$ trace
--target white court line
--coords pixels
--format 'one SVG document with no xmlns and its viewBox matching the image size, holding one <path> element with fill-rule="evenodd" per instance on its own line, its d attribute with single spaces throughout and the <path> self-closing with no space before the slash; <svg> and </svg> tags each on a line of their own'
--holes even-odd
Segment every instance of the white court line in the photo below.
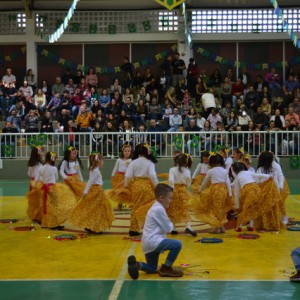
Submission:
<svg viewBox="0 0 300 300">
<path fill-rule="evenodd" d="M 108 300 L 117 300 L 121 290 L 127 271 L 127 257 L 134 254 L 136 248 L 138 243 L 134 243 L 134 241 L 127 254 L 127 256 L 124 264 L 123 265 L 119 275 L 115 283 L 109 296 Z"/>
<path fill-rule="evenodd" d="M 293 196 L 290 195 L 287 197 L 294 201 L 300 203 L 300 200 L 297 199 Z"/>
</svg>

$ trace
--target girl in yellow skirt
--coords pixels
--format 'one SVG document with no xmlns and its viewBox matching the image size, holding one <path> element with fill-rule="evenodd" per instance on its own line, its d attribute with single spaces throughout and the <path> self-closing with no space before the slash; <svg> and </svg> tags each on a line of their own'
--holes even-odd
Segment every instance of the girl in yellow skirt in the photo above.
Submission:
<svg viewBox="0 0 300 300">
<path fill-rule="evenodd" d="M 280 194 L 280 200 L 278 204 L 283 224 L 288 224 L 288 219 L 285 206 L 285 202 L 289 194 L 290 193 L 289 188 L 285 179 L 280 165 L 275 161 L 273 153 L 269 151 L 264 151 L 259 155 L 258 160 L 258 166 L 257 173 L 270 174 L 273 179 L 275 182 L 277 187 Z"/>
<path fill-rule="evenodd" d="M 238 211 L 237 220 L 237 230 L 238 232 L 242 231 L 242 226 L 248 223 L 248 230 L 253 232 L 253 225 L 257 230 L 261 230 L 260 219 L 267 214 L 272 211 L 272 209 L 278 200 L 278 194 L 276 186 L 270 175 L 266 174 L 259 174 L 248 171 L 243 163 L 237 162 L 232 165 L 236 177 L 233 183 L 235 199 L 235 207 Z"/>
<path fill-rule="evenodd" d="M 103 183 L 102 176 L 100 170 L 103 166 L 103 156 L 98 153 L 94 153 L 89 155 L 89 179 L 87 184 L 83 192 L 83 197 L 72 213 L 69 219 L 69 222 L 76 226 L 80 227 L 85 228 L 85 230 L 91 233 L 100 233 L 110 228 L 112 223 L 114 219 L 113 211 L 109 201 L 106 197 L 102 188 Z"/>
<path fill-rule="evenodd" d="M 39 169 L 43 166 L 41 157 L 42 147 L 38 146 L 36 146 L 32 148 L 30 156 L 28 163 L 28 175 L 30 178 L 29 191 L 32 191 L 35 178 L 37 177 L 39 173 Z M 32 200 L 28 201 L 28 205 L 27 214 L 32 221 L 36 221 L 37 223 L 41 223 L 42 213 L 41 209 L 39 208 L 41 207 L 40 203 L 39 198 L 32 198 Z"/>
<path fill-rule="evenodd" d="M 227 221 L 227 212 L 230 211 L 233 206 L 230 182 L 225 166 L 223 158 L 220 154 L 211 153 L 209 160 L 209 166 L 212 167 L 208 171 L 201 185 L 198 193 L 192 203 L 192 209 L 194 210 L 196 217 L 212 226 L 211 233 L 224 233 L 225 229 L 224 225 Z M 209 180 L 211 181 L 211 185 L 207 188 L 204 188 Z"/>
<path fill-rule="evenodd" d="M 242 146 L 241 148 L 237 148 L 233 149 L 233 161 L 236 162 L 240 162 L 244 163 L 243 161 L 243 157 L 245 153 L 244 149 Z M 236 175 L 233 170 L 232 166 L 231 166 L 228 171 L 229 177 L 231 181 L 232 182 L 233 182 L 236 176 Z"/>
<path fill-rule="evenodd" d="M 133 156 L 133 161 L 129 165 L 126 171 L 125 176 L 124 187 L 129 188 L 132 199 L 132 208 L 129 233 L 129 236 L 139 236 L 139 231 L 142 225 L 139 221 L 137 217 L 137 211 L 139 210 L 141 214 L 145 218 L 148 208 L 154 203 L 155 199 L 154 189 L 158 183 L 157 175 L 155 169 L 156 158 L 152 154 L 150 146 L 146 144 L 138 144 L 135 149 Z"/>
<path fill-rule="evenodd" d="M 38 176 L 35 178 L 34 185 L 36 186 L 40 180 L 43 184 L 41 188 L 35 188 L 27 194 L 28 198 L 31 199 L 34 197 L 39 197 L 42 208 L 42 221 L 41 223 L 42 227 L 45 227 L 53 229 L 62 229 L 61 223 L 62 224 L 66 221 L 72 211 L 75 207 L 76 201 L 74 196 L 67 185 L 60 183 L 56 183 L 58 179 L 58 171 L 55 166 L 56 154 L 55 152 L 47 152 L 45 158 L 45 165 L 40 168 Z"/>
<path fill-rule="evenodd" d="M 85 183 L 83 182 L 83 178 L 81 173 L 81 169 L 83 169 L 83 167 L 80 159 L 78 154 L 78 150 L 74 147 L 73 146 L 69 146 L 65 151 L 64 153 L 64 157 L 62 161 L 59 165 L 58 168 L 61 176 L 65 184 L 67 184 L 75 194 L 78 201 L 81 198 L 83 191 L 85 187 Z"/>
<path fill-rule="evenodd" d="M 122 146 L 121 153 L 121 157 L 117 159 L 116 163 L 112 172 L 112 187 L 113 189 L 117 189 L 124 186 L 124 183 L 125 173 L 128 166 L 132 160 L 131 158 L 132 154 L 132 148 L 129 144 L 125 144 Z M 118 198 L 114 197 L 114 200 L 118 202 L 118 209 L 122 211 L 122 202 L 126 203 L 131 202 L 129 198 L 127 202 L 123 197 Z"/>
<path fill-rule="evenodd" d="M 209 152 L 207 151 L 203 151 L 201 154 L 201 161 L 197 166 L 192 176 L 192 183 L 191 187 L 193 191 L 193 192 L 197 192 L 199 189 L 202 182 L 205 177 L 209 167 L 208 162 L 209 156 Z"/>
<path fill-rule="evenodd" d="M 174 225 L 174 227 L 171 234 L 178 234 L 175 228 L 175 223 L 185 223 L 186 225 L 185 233 L 191 234 L 193 236 L 197 236 L 196 232 L 192 230 L 191 223 L 190 224 L 191 218 L 189 214 L 189 200 L 192 196 L 188 190 L 191 185 L 191 177 L 190 170 L 192 163 L 192 159 L 189 154 L 179 153 L 174 157 L 175 167 L 172 167 L 169 171 L 169 184 L 174 190 L 173 199 L 166 211 L 170 219 Z"/>
<path fill-rule="evenodd" d="M 227 170 L 228 173 L 229 171 L 229 170 L 232 165 L 233 161 L 231 157 L 229 155 L 229 148 L 227 147 L 223 147 L 219 150 L 219 154 L 223 157 L 226 170 Z"/>
</svg>

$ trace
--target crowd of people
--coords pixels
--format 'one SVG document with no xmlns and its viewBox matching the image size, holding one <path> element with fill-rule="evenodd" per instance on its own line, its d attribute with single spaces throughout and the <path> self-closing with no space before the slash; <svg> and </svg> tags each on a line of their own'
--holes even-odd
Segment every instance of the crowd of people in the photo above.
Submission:
<svg viewBox="0 0 300 300">
<path fill-rule="evenodd" d="M 250 131 L 251 133 L 247 138 L 248 150 L 254 154 L 260 153 L 256 149 L 273 151 L 279 146 L 282 155 L 299 153 L 300 133 L 300 123 L 299 114 L 300 110 L 298 73 L 292 68 L 288 68 L 285 79 L 280 77 L 275 68 L 253 79 L 246 69 L 241 70 L 239 76 L 235 78 L 235 72 L 230 67 L 224 75 L 217 68 L 210 76 L 191 58 L 188 65 L 181 59 L 179 53 L 166 57 L 160 66 L 160 74 L 154 74 L 149 66 L 142 72 L 134 69 L 133 64 L 125 56 L 120 78 L 115 78 L 110 87 L 103 87 L 98 75 L 92 66 L 85 75 L 80 69 L 74 74 L 68 69 L 60 76 L 55 78 L 55 83 L 51 86 L 44 79 L 39 86 L 31 69 L 28 70 L 21 86 L 16 87 L 16 79 L 11 68 L 7 68 L 6 73 L 0 82 L 0 105 L 2 117 L 6 124 L 2 131 L 7 133 L 20 132 L 94 132 L 98 133 L 117 132 L 127 133 L 136 132 L 173 132 L 182 131 L 211 133 L 199 135 L 202 141 L 201 149 L 212 150 L 215 144 L 225 145 L 224 135 L 212 132 L 229 132 Z M 243 142 L 237 137 L 230 141 L 231 147 L 240 147 Z M 294 131 L 294 133 L 283 133 L 277 140 L 272 133 L 276 131 Z M 165 144 L 164 137 L 156 138 L 156 144 Z M 122 147 L 123 141 L 118 141 L 118 149 Z M 53 120 L 57 120 L 57 127 L 53 126 Z M 258 134 L 267 131 L 270 135 Z M 192 152 L 187 143 L 187 151 Z M 187 136 L 186 141 L 192 140 Z M 151 144 L 153 140 L 146 141 Z"/>
<path fill-rule="evenodd" d="M 166 234 L 179 235 L 175 225 L 182 223 L 186 225 L 185 233 L 194 237 L 198 235 L 191 226 L 191 211 L 195 218 L 211 226 L 210 234 L 225 234 L 228 218 L 236 218 L 235 231 L 242 232 L 245 225 L 247 231 L 271 232 L 283 230 L 289 222 L 285 206 L 285 202 L 289 194 L 289 189 L 283 173 L 272 152 L 266 151 L 259 154 L 257 170 L 251 164 L 251 156 L 241 148 L 235 148 L 231 159 L 228 148 L 224 147 L 215 152 L 203 152 L 192 176 L 191 171 L 193 159 L 189 154 L 175 151 L 173 155 L 174 166 L 169 169 L 166 183 L 160 183 L 158 178 L 162 175 L 156 173 L 155 166 L 158 162 L 148 144 L 142 143 L 133 148 L 128 144 L 123 145 L 121 155 L 111 173 L 112 189 L 104 192 L 101 170 L 104 166 L 104 158 L 100 153 L 94 152 L 89 155 L 89 178 L 86 184 L 81 173 L 82 165 L 77 149 L 71 146 L 66 149 L 62 160 L 56 168 L 57 153 L 48 152 L 44 155 L 42 147 L 33 147 L 28 164 L 28 175 L 30 179 L 30 190 L 27 194 L 28 204 L 27 213 L 30 219 L 43 227 L 58 230 L 64 230 L 63 223 L 67 220 L 73 225 L 83 229 L 90 234 L 98 234 L 110 229 L 114 218 L 111 200 L 118 203 L 118 210 L 122 209 L 124 202 L 132 208 L 128 236 L 135 237 L 141 235 L 142 228 L 142 246 L 147 262 L 138 262 L 134 256 L 128 256 L 128 273 L 134 279 L 138 279 L 140 269 L 148 274 L 158 272 L 160 276 L 181 277 L 184 272 L 172 267 L 182 247 L 181 241 L 166 238 Z M 158 260 L 160 253 L 165 250 L 170 251 L 163 265 L 158 270 Z M 297 282 L 300 278 L 298 273 L 290 279 Z M 58 173 L 63 181 L 58 183 Z M 296 252 L 291 255 L 297 261 Z"/>
</svg>

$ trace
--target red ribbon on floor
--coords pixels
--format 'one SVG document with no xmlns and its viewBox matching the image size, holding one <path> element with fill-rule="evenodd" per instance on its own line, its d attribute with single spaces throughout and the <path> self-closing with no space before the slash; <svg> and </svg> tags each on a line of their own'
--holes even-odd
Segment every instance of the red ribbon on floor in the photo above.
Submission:
<svg viewBox="0 0 300 300">
<path fill-rule="evenodd" d="M 45 184 L 42 186 L 43 194 L 43 214 L 46 214 L 47 212 L 47 203 L 48 193 L 50 189 L 50 187 L 54 185 L 55 184 Z"/>
</svg>

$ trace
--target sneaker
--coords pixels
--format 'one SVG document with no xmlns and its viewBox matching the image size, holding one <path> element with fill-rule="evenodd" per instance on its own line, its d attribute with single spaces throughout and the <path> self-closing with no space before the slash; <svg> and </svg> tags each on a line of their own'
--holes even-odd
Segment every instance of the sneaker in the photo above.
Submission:
<svg viewBox="0 0 300 300">
<path fill-rule="evenodd" d="M 290 277 L 290 281 L 296 282 L 300 282 L 300 271 L 296 271 L 298 272 L 294 275 Z"/>
<path fill-rule="evenodd" d="M 141 234 L 139 232 L 133 231 L 129 231 L 129 236 L 138 236 Z"/>
<path fill-rule="evenodd" d="M 247 229 L 249 231 L 254 231 L 254 228 L 250 226 L 248 226 Z"/>
<path fill-rule="evenodd" d="M 240 227 L 238 228 L 236 228 L 236 232 L 242 232 L 242 228 Z"/>
<path fill-rule="evenodd" d="M 194 231 L 188 228 L 186 228 L 185 231 L 185 233 L 192 235 L 194 237 L 198 236 L 196 235 L 198 234 Z"/>
<path fill-rule="evenodd" d="M 183 271 L 179 269 L 166 266 L 167 265 L 163 264 L 162 265 L 158 272 L 161 277 L 182 277 L 183 275 Z"/>
<path fill-rule="evenodd" d="M 177 235 L 178 233 L 178 231 L 174 230 L 172 230 L 171 233 L 173 235 Z"/>
<path fill-rule="evenodd" d="M 128 268 L 128 273 L 132 279 L 137 280 L 139 276 L 139 264 L 136 260 L 136 257 L 132 255 L 127 258 Z"/>
</svg>

